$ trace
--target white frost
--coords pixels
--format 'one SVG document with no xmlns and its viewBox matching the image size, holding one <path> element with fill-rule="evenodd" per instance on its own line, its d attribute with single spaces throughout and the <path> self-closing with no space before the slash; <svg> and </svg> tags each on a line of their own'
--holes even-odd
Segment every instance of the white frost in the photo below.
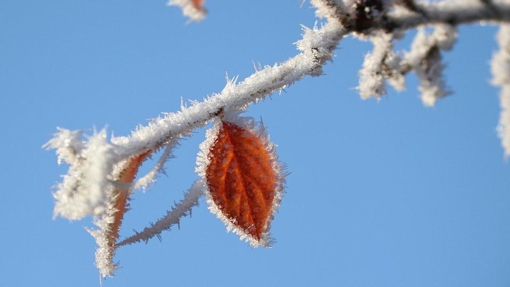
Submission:
<svg viewBox="0 0 510 287">
<path fill-rule="evenodd" d="M 203 193 L 204 184 L 201 180 L 197 180 L 185 194 L 184 199 L 177 203 L 175 205 L 164 217 L 147 227 L 141 232 L 135 232 L 135 235 L 128 237 L 115 245 L 118 247 L 142 241 L 146 243 L 155 236 L 159 238 L 161 233 L 166 230 L 170 230 L 173 225 L 180 225 L 180 218 L 191 214 L 191 208 L 198 205 L 198 200 Z"/>
<path fill-rule="evenodd" d="M 385 61 L 388 59 L 394 60 L 396 58 L 393 51 L 392 35 L 384 32 L 380 32 L 370 38 L 374 46 L 372 53 L 368 53 L 365 57 L 362 68 L 359 73 L 360 75 L 360 82 L 358 88 L 362 99 L 374 98 L 380 98 L 381 95 L 386 94 L 384 67 L 386 66 Z M 398 59 L 397 63 L 392 65 L 398 67 Z"/>
<path fill-rule="evenodd" d="M 65 131 L 58 134 L 54 140 L 47 143 L 51 147 L 56 147 L 60 157 L 70 161 L 70 166 L 68 174 L 64 176 L 63 182 L 57 186 L 57 190 L 54 194 L 55 201 L 54 216 L 61 216 L 65 218 L 73 220 L 80 219 L 87 216 L 101 216 L 105 211 L 107 194 L 112 190 L 111 181 L 112 160 L 114 151 L 112 146 L 106 141 L 106 131 L 103 130 L 98 133 L 94 133 L 83 145 L 78 144 L 77 133 Z M 63 134 L 70 135 L 69 143 L 76 142 L 70 153 L 71 148 L 64 148 L 56 144 L 67 141 L 60 139 Z M 79 150 L 76 146 L 80 146 Z"/>
<path fill-rule="evenodd" d="M 500 50 L 494 54 L 491 63 L 491 68 L 493 76 L 492 83 L 493 84 L 501 87 L 500 99 L 501 111 L 498 128 L 498 132 L 501 139 L 504 150 L 505 157 L 510 157 L 510 24 L 502 25 L 497 35 L 497 40 Z"/>
<path fill-rule="evenodd" d="M 264 67 L 242 81 L 230 80 L 222 91 L 188 107 L 183 106 L 179 112 L 165 114 L 138 128 L 127 137 L 114 137 L 108 142 L 104 130 L 87 138 L 83 136 L 83 132 L 60 129 L 44 147 L 56 150 L 59 164 L 65 162 L 71 166 L 54 194 L 55 200 L 54 215 L 70 219 L 80 219 L 86 216 L 94 217 L 98 230 L 90 231 L 100 246 L 96 253 L 96 264 L 102 275 L 112 275 L 116 265 L 112 262 L 115 249 L 108 240 L 110 224 L 116 211 L 112 204 L 115 200 L 113 183 L 129 159 L 144 152 L 156 150 L 168 144 L 167 149 L 152 171 L 135 185 L 142 188 L 153 182 L 178 140 L 191 134 L 194 129 L 204 126 L 220 114 L 229 115 L 245 110 L 249 104 L 254 103 L 308 76 L 318 76 L 323 74 L 323 65 L 333 57 L 333 52 L 343 37 L 350 34 L 361 34 L 365 37 L 372 37 L 374 51 L 366 57 L 361 74 L 360 91 L 363 97 L 378 97 L 385 92 L 385 80 L 397 89 L 403 89 L 405 85 L 405 73 L 415 71 L 418 75 L 424 105 L 432 105 L 447 94 L 441 77 L 442 67 L 440 51 L 451 49 L 456 40 L 456 25 L 482 21 L 497 22 L 510 22 L 510 4 L 508 0 L 405 1 L 415 4 L 415 9 L 403 6 L 391 10 L 388 5 L 405 2 L 396 0 L 384 0 L 382 12 L 367 20 L 376 22 L 384 17 L 395 26 L 388 30 L 379 26 L 360 33 L 353 31 L 349 26 L 354 19 L 354 0 L 310 0 L 317 10 L 316 15 L 327 19 L 326 24 L 312 28 L 303 28 L 303 38 L 296 42 L 299 54 L 282 63 Z M 503 24 L 498 37 L 500 51 L 495 54 L 492 63 L 493 83 L 501 87 L 501 104 L 502 110 L 498 128 L 506 156 L 510 156 L 510 27 Z M 167 229 L 188 211 L 202 192 L 195 184 L 173 211 L 146 232 L 135 235 L 137 240 L 159 235 L 158 230 Z M 393 41 L 399 39 L 401 32 L 425 26 L 436 27 L 433 35 L 420 30 L 414 41 L 410 52 L 403 57 L 393 51 Z M 197 21 L 203 19 L 205 12 L 204 8 L 194 6 L 192 0 L 170 0 L 169 5 L 181 6 L 184 14 Z M 283 192 L 284 177 L 275 155 L 273 168 L 278 171 L 280 184 L 273 208 L 275 212 Z M 197 161 L 199 174 L 203 177 L 208 155 L 203 152 Z M 201 150 L 207 152 L 216 131 L 213 127 L 208 133 L 207 139 Z M 263 242 L 251 244 L 269 245 L 268 233 Z M 129 184 L 123 192 L 130 192 L 133 185 Z M 217 211 L 212 203 L 210 209 L 218 215 Z M 450 22 L 451 26 L 437 24 Z M 227 228 L 235 231 L 227 222 Z M 236 231 L 243 237 L 243 232 Z M 260 136 L 265 136 L 262 130 Z"/>
<path fill-rule="evenodd" d="M 206 15 L 206 13 L 205 9 L 198 9 L 193 5 L 192 0 L 170 0 L 167 5 L 172 6 L 177 6 L 181 8 L 183 13 L 183 15 L 188 17 L 192 20 L 198 22 L 204 19 Z"/>
<path fill-rule="evenodd" d="M 438 100 L 445 97 L 449 94 L 444 83 L 442 74 L 444 67 L 441 61 L 442 60 L 441 51 L 451 49 L 457 38 L 457 31 L 455 27 L 449 25 L 441 24 L 435 26 L 434 32 L 430 34 L 423 28 L 418 29 L 418 32 L 412 44 L 411 50 L 404 57 L 403 65 L 407 65 L 416 72 L 420 85 L 418 89 L 421 93 L 421 97 L 422 101 L 425 106 L 434 106 Z"/>
</svg>

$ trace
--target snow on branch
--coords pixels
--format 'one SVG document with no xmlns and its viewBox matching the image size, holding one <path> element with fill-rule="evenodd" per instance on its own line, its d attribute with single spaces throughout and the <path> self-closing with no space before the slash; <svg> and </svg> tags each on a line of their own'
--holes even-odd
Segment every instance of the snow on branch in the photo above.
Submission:
<svg viewBox="0 0 510 287">
<path fill-rule="evenodd" d="M 172 157 L 172 152 L 175 147 L 178 143 L 177 140 L 174 140 L 168 143 L 167 143 L 164 151 L 160 158 L 156 164 L 151 171 L 150 171 L 144 176 L 137 180 L 134 184 L 134 189 L 138 189 L 147 190 L 156 180 L 157 175 L 160 173 L 166 174 L 164 170 L 164 166 L 167 160 Z"/>
<path fill-rule="evenodd" d="M 497 36 L 497 41 L 499 45 L 499 51 L 494 54 L 491 65 L 493 76 L 492 83 L 497 86 L 501 87 L 500 101 L 501 109 L 502 109 L 499 122 L 498 131 L 501 138 L 504 151 L 506 157 L 510 156 L 510 24 L 501 25 L 501 26 Z"/>
<path fill-rule="evenodd" d="M 374 46 L 372 53 L 367 54 L 364 60 L 363 67 L 360 71 L 360 83 L 358 89 L 362 99 L 366 99 L 374 97 L 377 98 L 386 93 L 385 80 L 388 79 L 392 85 L 398 90 L 403 90 L 405 86 L 405 79 L 400 67 L 401 63 L 401 56 L 393 52 L 393 36 L 384 32 L 380 32 L 370 38 Z"/>
<path fill-rule="evenodd" d="M 249 105 L 285 88 L 307 76 L 322 76 L 324 64 L 331 60 L 340 41 L 347 35 L 353 35 L 363 40 L 370 40 L 374 45 L 373 51 L 367 55 L 360 73 L 359 90 L 362 98 L 377 98 L 386 93 L 386 81 L 398 90 L 404 89 L 406 73 L 416 72 L 419 80 L 423 103 L 428 106 L 434 105 L 437 101 L 447 95 L 442 75 L 441 53 L 451 49 L 457 38 L 457 26 L 464 23 L 488 22 L 502 25 L 497 38 L 500 48 L 492 60 L 493 84 L 502 86 L 501 99 L 502 112 L 499 127 L 506 156 L 510 155 L 510 14 L 510 0 L 449 0 L 432 2 L 412 0 L 310 0 L 318 17 L 326 20 L 312 28 L 303 27 L 303 37 L 295 43 L 299 54 L 284 62 L 264 67 L 242 81 L 229 78 L 223 90 L 174 113 L 166 113 L 133 131 L 129 136 L 107 138 L 105 129 L 86 137 L 83 132 L 60 129 L 44 147 L 56 150 L 59 165 L 62 161 L 70 165 L 68 172 L 56 187 L 54 215 L 74 220 L 91 215 L 98 229 L 89 231 L 94 237 L 99 246 L 96 252 L 96 264 L 102 276 L 112 276 L 117 266 L 113 263 L 116 248 L 139 241 L 146 241 L 179 222 L 180 218 L 187 215 L 203 193 L 204 183 L 199 179 L 165 217 L 131 237 L 117 243 L 119 232 L 124 214 L 129 210 L 129 196 L 138 188 L 144 189 L 153 183 L 180 139 L 190 135 L 197 128 L 204 127 L 208 122 L 245 111 Z M 181 6 L 184 14 L 195 20 L 201 20 L 206 15 L 202 0 L 170 0 L 169 5 Z M 162 148 L 166 149 L 153 169 L 139 180 L 135 180 L 139 168 L 146 159 Z M 405 31 L 419 29 L 408 53 L 394 52 L 394 43 L 402 38 Z M 251 136 L 238 132 L 242 127 L 231 128 L 225 121 L 230 130 L 229 135 L 253 143 Z M 229 148 L 230 153 L 240 152 L 234 148 Z M 268 195 L 271 200 L 273 191 L 269 188 Z M 267 151 L 260 149 L 258 153 L 262 155 Z"/>
<path fill-rule="evenodd" d="M 419 90 L 422 94 L 422 101 L 425 106 L 434 106 L 437 100 L 447 96 L 448 92 L 446 91 L 445 84 L 443 80 L 442 73 L 444 66 L 441 62 L 442 57 L 441 50 L 450 50 L 455 42 L 457 36 L 457 32 L 454 26 L 441 24 L 443 25 L 436 25 L 433 33 L 429 35 L 423 28 L 418 29 L 418 33 L 415 38 L 412 45 L 411 51 L 405 55 L 402 65 L 404 70 L 414 70 L 416 73 L 420 82 Z"/>
<path fill-rule="evenodd" d="M 510 3 L 506 0 L 449 0 L 429 2 L 427 1 L 403 0 L 398 1 L 394 0 L 396 6 L 392 9 L 378 21 L 371 22 L 370 25 L 361 26 L 361 29 L 354 27 L 354 30 L 359 33 L 368 34 L 373 31 L 384 30 L 384 31 L 407 30 L 421 26 L 425 26 L 437 24 L 449 24 L 454 26 L 462 24 L 481 22 L 492 23 L 510 22 Z M 376 2 L 390 2 L 392 1 L 364 0 L 358 0 L 357 2 L 371 3 Z M 408 3 L 403 5 L 401 3 Z"/>
<path fill-rule="evenodd" d="M 147 242 L 154 236 L 161 240 L 161 233 L 166 230 L 170 230 L 171 226 L 176 225 L 180 226 L 180 218 L 191 214 L 191 208 L 198 205 L 198 199 L 203 193 L 204 184 L 201 180 L 197 180 L 185 194 L 184 199 L 177 203 L 175 205 L 163 218 L 159 219 L 156 223 L 150 224 L 150 227 L 146 227 L 142 232 L 135 232 L 135 235 L 128 237 L 115 245 L 118 247 L 131 244 L 142 241 Z"/>
<path fill-rule="evenodd" d="M 303 39 L 297 42 L 297 47 L 302 53 L 281 64 L 277 64 L 263 68 L 239 83 L 228 81 L 223 91 L 189 107 L 183 107 L 178 113 L 169 113 L 152 121 L 146 127 L 140 127 L 129 136 L 112 138 L 111 142 L 117 147 L 117 153 L 121 159 L 148 149 L 153 149 L 172 138 L 180 138 L 189 134 L 196 128 L 202 127 L 208 122 L 222 112 L 226 112 L 246 109 L 249 104 L 256 102 L 277 91 L 281 90 L 308 75 L 317 76 L 322 74 L 322 65 L 333 56 L 332 52 L 336 47 L 339 41 L 344 35 L 345 30 L 337 21 L 326 23 L 322 28 L 305 28 Z"/>
<path fill-rule="evenodd" d="M 68 174 L 63 177 L 63 182 L 57 185 L 57 190 L 54 194 L 55 201 L 54 217 L 61 216 L 73 220 L 81 219 L 87 216 L 100 216 L 107 210 L 107 199 L 110 195 L 113 189 L 111 182 L 112 167 L 111 163 L 115 152 L 113 147 L 106 139 L 106 131 L 95 132 L 85 140 L 82 131 L 71 131 L 64 129 L 59 129 L 59 132 L 54 135 L 54 138 L 44 145 L 45 148 L 57 150 L 59 164 L 63 161 L 70 165 Z"/>
<path fill-rule="evenodd" d="M 169 6 L 177 6 L 181 8 L 184 16 L 186 16 L 190 18 L 190 20 L 199 22 L 205 18 L 207 13 L 205 7 L 204 9 L 203 5 L 205 1 L 203 0 L 170 0 L 168 3 Z"/>
</svg>

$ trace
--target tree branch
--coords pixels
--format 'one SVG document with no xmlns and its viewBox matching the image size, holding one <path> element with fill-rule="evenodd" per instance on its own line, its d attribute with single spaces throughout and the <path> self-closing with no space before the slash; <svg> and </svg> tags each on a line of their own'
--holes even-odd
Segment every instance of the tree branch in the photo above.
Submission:
<svg viewBox="0 0 510 287">
<path fill-rule="evenodd" d="M 138 128 L 127 137 L 113 137 L 108 143 L 105 130 L 95 134 L 85 140 L 81 131 L 74 132 L 62 129 L 44 147 L 57 149 L 58 161 L 70 164 L 69 171 L 55 193 L 55 214 L 71 219 L 80 219 L 86 216 L 94 216 L 99 230 L 91 231 L 100 246 L 96 254 L 96 263 L 103 276 L 112 274 L 116 267 L 112 260 L 116 247 L 138 241 L 147 240 L 174 224 L 194 206 L 201 194 L 200 183 L 195 183 L 183 201 L 154 225 L 116 245 L 105 239 L 110 234 L 108 229 L 117 210 L 114 206 L 116 185 L 126 184 L 126 192 L 131 192 L 132 182 L 118 182 L 123 170 L 132 158 L 148 155 L 165 146 L 169 146 L 153 171 L 138 184 L 143 186 L 151 182 L 178 140 L 222 114 L 243 112 L 251 104 L 287 87 L 307 76 L 319 76 L 323 74 L 322 68 L 333 56 L 333 52 L 344 37 L 350 34 L 374 41 L 374 52 L 366 59 L 362 73 L 362 97 L 378 96 L 385 92 L 384 83 L 385 79 L 393 80 L 396 87 L 403 87 L 404 75 L 415 70 L 419 76 L 425 104 L 434 104 L 436 100 L 445 95 L 441 75 L 442 66 L 440 50 L 449 50 L 455 41 L 456 32 L 455 27 L 461 24 L 478 22 L 503 23 L 499 36 L 500 52 L 493 58 L 494 84 L 502 86 L 500 128 L 505 154 L 510 156 L 510 89 L 509 85 L 510 57 L 509 38 L 510 2 L 501 0 L 455 0 L 430 3 L 411 0 L 354 0 L 346 4 L 341 0 L 311 0 L 318 17 L 326 18 L 326 23 L 319 27 L 309 28 L 303 27 L 303 37 L 296 44 L 300 53 L 283 63 L 267 66 L 237 84 L 235 79 L 227 79 L 227 84 L 222 91 L 177 112 L 165 114 Z M 430 38 L 423 31 L 418 34 L 410 53 L 403 58 L 393 52 L 393 41 L 401 37 L 402 32 L 423 26 L 435 26 L 436 30 Z M 203 10 L 202 1 L 184 0 L 173 0 L 172 3 L 187 9 Z"/>
<path fill-rule="evenodd" d="M 481 22 L 499 23 L 510 21 L 510 3 L 501 1 L 496 3 L 493 1 L 490 5 L 483 2 L 470 0 L 463 1 L 444 1 L 437 3 L 431 3 L 421 6 L 419 13 L 412 14 L 398 13 L 390 13 L 387 18 L 382 20 L 378 23 L 376 23 L 363 32 L 365 34 L 375 30 L 383 29 L 387 31 L 402 30 L 407 30 L 422 26 L 444 23 L 449 24 L 454 26 L 462 24 Z"/>
<path fill-rule="evenodd" d="M 170 230 L 171 226 L 180 224 L 180 218 L 191 214 L 191 208 L 198 205 L 198 199 L 203 193 L 203 187 L 204 183 L 201 181 L 196 181 L 189 190 L 185 193 L 184 197 L 185 198 L 178 203 L 162 218 L 155 223 L 146 228 L 141 232 L 135 232 L 134 235 L 127 238 L 116 244 L 116 247 L 127 245 L 142 241 L 147 243 L 152 237 L 156 236 L 161 240 L 160 233 L 166 230 Z"/>
<path fill-rule="evenodd" d="M 498 128 L 498 133 L 501 139 L 506 158 L 510 156 L 510 24 L 506 24 L 502 25 L 497 35 L 497 39 L 499 46 L 499 51 L 494 54 L 491 63 L 493 77 L 492 82 L 493 85 L 501 87 L 500 99 L 501 113 Z"/>
<path fill-rule="evenodd" d="M 373 22 L 369 27 L 362 31 L 356 31 L 353 25 L 337 17 L 345 17 L 350 14 L 340 5 L 334 5 L 334 1 L 312 0 L 312 4 L 318 9 L 317 15 L 328 17 L 328 21 L 322 28 L 305 29 L 304 38 L 298 42 L 298 47 L 301 53 L 285 62 L 256 72 L 238 84 L 230 81 L 221 93 L 213 95 L 202 102 L 181 110 L 156 119 L 144 127 L 140 128 L 127 137 L 112 138 L 112 143 L 118 146 L 118 160 L 122 160 L 132 155 L 160 146 L 171 138 L 180 138 L 189 134 L 195 129 L 203 126 L 222 111 L 232 109 L 245 109 L 248 105 L 288 86 L 308 75 L 315 76 L 321 75 L 323 65 L 332 57 L 332 53 L 343 36 L 355 32 L 367 34 L 382 30 L 388 31 L 413 29 L 420 26 L 444 23 L 454 26 L 461 24 L 484 21 L 489 22 L 510 22 L 510 3 L 494 2 L 490 5 L 475 1 L 455 1 L 435 3 L 420 6 L 420 13 L 409 14 L 401 13 L 391 13 L 377 22 Z"/>
</svg>

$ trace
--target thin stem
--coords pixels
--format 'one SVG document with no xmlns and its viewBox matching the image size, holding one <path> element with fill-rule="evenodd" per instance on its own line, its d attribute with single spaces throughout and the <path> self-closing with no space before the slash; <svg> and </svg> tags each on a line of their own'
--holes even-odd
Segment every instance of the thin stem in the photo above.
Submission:
<svg viewBox="0 0 510 287">
<path fill-rule="evenodd" d="M 142 241 L 147 242 L 155 236 L 161 239 L 160 234 L 165 230 L 170 230 L 171 226 L 180 224 L 180 218 L 191 214 L 191 208 L 198 205 L 198 199 L 203 193 L 203 183 L 201 180 L 197 180 L 185 194 L 184 199 L 178 203 L 162 218 L 155 223 L 146 228 L 141 232 L 135 232 L 135 235 L 129 237 L 114 245 L 118 247 L 131 244 Z"/>
<path fill-rule="evenodd" d="M 419 13 L 409 15 L 409 14 L 388 15 L 386 19 L 378 23 L 374 23 L 367 31 L 382 29 L 389 31 L 398 30 L 407 30 L 422 26 L 443 23 L 453 25 L 480 22 L 510 22 L 510 3 L 494 3 L 482 5 L 474 5 L 468 1 L 463 2 L 459 1 L 432 3 L 427 6 L 422 6 Z"/>
</svg>

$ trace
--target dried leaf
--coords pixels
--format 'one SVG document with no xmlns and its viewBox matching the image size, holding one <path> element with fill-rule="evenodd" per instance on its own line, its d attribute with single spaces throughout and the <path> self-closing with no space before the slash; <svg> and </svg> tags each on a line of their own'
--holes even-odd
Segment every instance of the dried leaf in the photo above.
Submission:
<svg viewBox="0 0 510 287">
<path fill-rule="evenodd" d="M 251 122 L 243 126 L 230 122 L 221 121 L 215 138 L 208 150 L 207 155 L 208 162 L 205 171 L 205 177 L 207 182 L 209 203 L 213 205 L 212 209 L 226 224 L 243 238 L 247 238 L 253 246 L 269 246 L 269 233 L 270 223 L 281 199 L 283 177 L 272 145 L 263 131 L 263 126 L 257 131 Z"/>
<path fill-rule="evenodd" d="M 203 6 L 203 2 L 205 1 L 201 0 L 191 0 L 192 4 L 193 5 L 195 9 L 200 10 L 204 10 Z"/>
<path fill-rule="evenodd" d="M 123 185 L 130 185 L 135 178 L 139 168 L 145 160 L 153 151 L 148 151 L 134 157 L 130 159 L 128 164 L 126 166 L 121 172 L 118 178 L 117 183 L 119 186 L 114 191 L 113 197 L 115 201 L 113 205 L 115 212 L 113 218 L 113 222 L 109 226 L 108 245 L 114 247 L 119 235 L 120 228 L 125 213 L 129 210 L 129 189 L 122 186 Z"/>
</svg>

